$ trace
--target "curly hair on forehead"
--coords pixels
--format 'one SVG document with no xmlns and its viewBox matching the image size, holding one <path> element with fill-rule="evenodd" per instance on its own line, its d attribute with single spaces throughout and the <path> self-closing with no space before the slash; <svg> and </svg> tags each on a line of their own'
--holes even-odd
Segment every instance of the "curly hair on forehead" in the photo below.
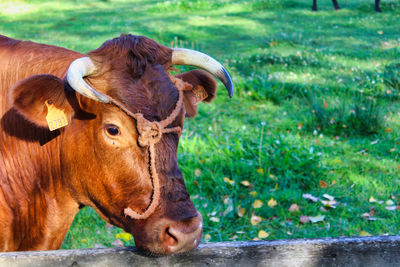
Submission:
<svg viewBox="0 0 400 267">
<path fill-rule="evenodd" d="M 141 36 L 136 36 L 129 34 L 121 34 L 121 36 L 107 41 L 99 48 L 89 53 L 90 58 L 99 66 L 99 72 L 98 77 L 110 85 L 105 93 L 125 104 L 130 111 L 135 112 L 140 112 L 149 119 L 153 118 L 159 120 L 165 117 L 173 109 L 178 98 L 178 94 L 166 71 L 169 67 L 171 61 L 172 51 L 170 48 L 163 46 L 148 38 Z"/>
<path fill-rule="evenodd" d="M 149 63 L 151 65 L 156 64 L 165 65 L 171 60 L 172 51 L 170 48 L 163 46 L 148 38 L 143 36 L 137 36 L 123 33 L 119 37 L 109 40 L 104 43 L 97 49 L 91 52 L 90 53 L 91 58 L 100 63 L 106 63 L 103 61 L 111 62 L 111 68 L 117 69 L 121 69 L 121 67 L 127 67 L 134 78 L 138 78 L 143 74 L 144 70 Z M 121 66 L 122 63 L 126 66 Z"/>
</svg>

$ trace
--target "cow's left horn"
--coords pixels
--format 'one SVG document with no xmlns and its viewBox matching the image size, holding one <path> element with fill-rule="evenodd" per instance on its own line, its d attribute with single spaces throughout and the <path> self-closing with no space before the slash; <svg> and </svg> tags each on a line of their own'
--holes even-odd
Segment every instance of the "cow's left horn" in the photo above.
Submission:
<svg viewBox="0 0 400 267">
<path fill-rule="evenodd" d="M 100 93 L 94 89 L 83 80 L 83 77 L 93 74 L 95 72 L 96 68 L 94 64 L 89 57 L 83 57 L 77 59 L 71 63 L 67 73 L 67 80 L 70 85 L 74 90 L 87 97 L 96 101 L 107 103 L 111 100 L 106 96 Z"/>
<path fill-rule="evenodd" d="M 173 48 L 172 59 L 172 65 L 189 65 L 201 68 L 207 71 L 217 77 L 225 86 L 228 92 L 230 98 L 233 96 L 233 84 L 231 79 L 228 73 L 224 67 L 217 61 L 211 57 L 203 53 L 193 50 L 181 48 Z"/>
</svg>

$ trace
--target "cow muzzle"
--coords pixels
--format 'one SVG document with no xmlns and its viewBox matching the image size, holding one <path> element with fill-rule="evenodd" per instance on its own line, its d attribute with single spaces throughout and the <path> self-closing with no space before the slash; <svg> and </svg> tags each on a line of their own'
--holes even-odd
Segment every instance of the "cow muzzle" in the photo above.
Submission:
<svg viewBox="0 0 400 267">
<path fill-rule="evenodd" d="M 196 216 L 177 221 L 170 220 L 165 218 L 157 220 L 156 225 L 158 226 L 153 225 L 146 229 L 142 229 L 135 237 L 135 243 L 138 248 L 145 252 L 158 255 L 165 255 L 186 252 L 195 249 L 199 244 L 201 240 L 203 225 L 203 220 L 201 215 L 197 212 Z M 155 233 L 157 238 L 150 238 L 152 241 L 143 236 L 144 232 L 147 232 L 147 236 L 154 236 Z"/>
<path fill-rule="evenodd" d="M 184 221 L 168 223 L 162 228 L 160 240 L 166 254 L 179 253 L 189 251 L 196 248 L 200 244 L 201 239 L 203 224 L 202 216 L 198 212 L 197 216 Z"/>
</svg>

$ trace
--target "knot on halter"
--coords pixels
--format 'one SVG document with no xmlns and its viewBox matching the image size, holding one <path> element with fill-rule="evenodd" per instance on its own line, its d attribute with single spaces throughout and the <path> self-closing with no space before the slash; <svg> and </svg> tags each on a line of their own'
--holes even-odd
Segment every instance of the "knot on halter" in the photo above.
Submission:
<svg viewBox="0 0 400 267">
<path fill-rule="evenodd" d="M 159 122 L 153 121 L 155 122 L 152 122 L 144 118 L 142 114 L 138 113 L 137 115 L 136 113 L 137 129 L 139 134 L 138 141 L 139 145 L 143 147 L 148 146 L 152 144 L 155 144 L 161 140 L 162 135 L 163 131 L 161 126 Z"/>
</svg>

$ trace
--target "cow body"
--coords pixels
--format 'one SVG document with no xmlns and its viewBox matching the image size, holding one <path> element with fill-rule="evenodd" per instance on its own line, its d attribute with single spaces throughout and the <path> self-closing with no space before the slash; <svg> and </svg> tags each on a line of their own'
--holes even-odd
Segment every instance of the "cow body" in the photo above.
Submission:
<svg viewBox="0 0 400 267">
<path fill-rule="evenodd" d="M 0 172 L 0 251 L 26 250 L 55 249 L 59 247 L 75 215 L 79 210 L 79 205 L 71 201 L 71 197 L 62 182 L 60 168 L 60 139 L 55 137 L 56 133 L 52 133 L 43 128 L 33 127 L 32 123 L 24 119 L 13 107 L 9 93 L 11 87 L 19 81 L 32 75 L 44 73 L 50 73 L 60 77 L 64 76 L 70 63 L 75 59 L 81 56 L 79 53 L 56 47 L 19 41 L 0 36 L 0 92 L 1 96 Z"/>
<path fill-rule="evenodd" d="M 162 254 L 186 251 L 197 246 L 201 237 L 202 220 L 192 203 L 186 190 L 182 175 L 177 164 L 177 148 L 179 137 L 177 133 L 164 134 L 159 143 L 155 145 L 156 168 L 161 184 L 160 202 L 151 216 L 143 220 L 130 218 L 123 212 L 128 206 L 139 213 L 144 211 L 151 201 L 154 184 L 149 168 L 149 150 L 139 145 L 135 119 L 113 105 L 96 102 L 73 91 L 65 78 L 68 68 L 74 60 L 83 56 L 79 53 L 58 47 L 15 40 L 0 35 L 0 71 L 1 109 L 0 154 L 0 251 L 58 249 L 77 212 L 84 206 L 92 206 L 103 219 L 133 234 L 138 247 L 155 254 Z M 177 84 L 184 85 L 184 107 L 170 126 L 183 127 L 185 115 L 195 116 L 196 106 L 191 89 L 200 86 L 208 92 L 208 98 L 204 101 L 209 101 L 215 96 L 216 82 L 209 74 L 201 71 L 194 71 L 173 77 L 167 73 L 171 63 L 171 49 L 160 45 L 147 38 L 129 35 L 123 35 L 105 43 L 99 48 L 87 54 L 97 66 L 96 72 L 84 80 L 94 88 L 120 102 L 131 112 L 143 114 L 148 121 L 159 121 L 165 119 L 176 106 L 178 97 Z M 50 132 L 45 119 L 47 112 L 47 101 L 65 112 L 69 122 L 69 126 Z"/>
</svg>

